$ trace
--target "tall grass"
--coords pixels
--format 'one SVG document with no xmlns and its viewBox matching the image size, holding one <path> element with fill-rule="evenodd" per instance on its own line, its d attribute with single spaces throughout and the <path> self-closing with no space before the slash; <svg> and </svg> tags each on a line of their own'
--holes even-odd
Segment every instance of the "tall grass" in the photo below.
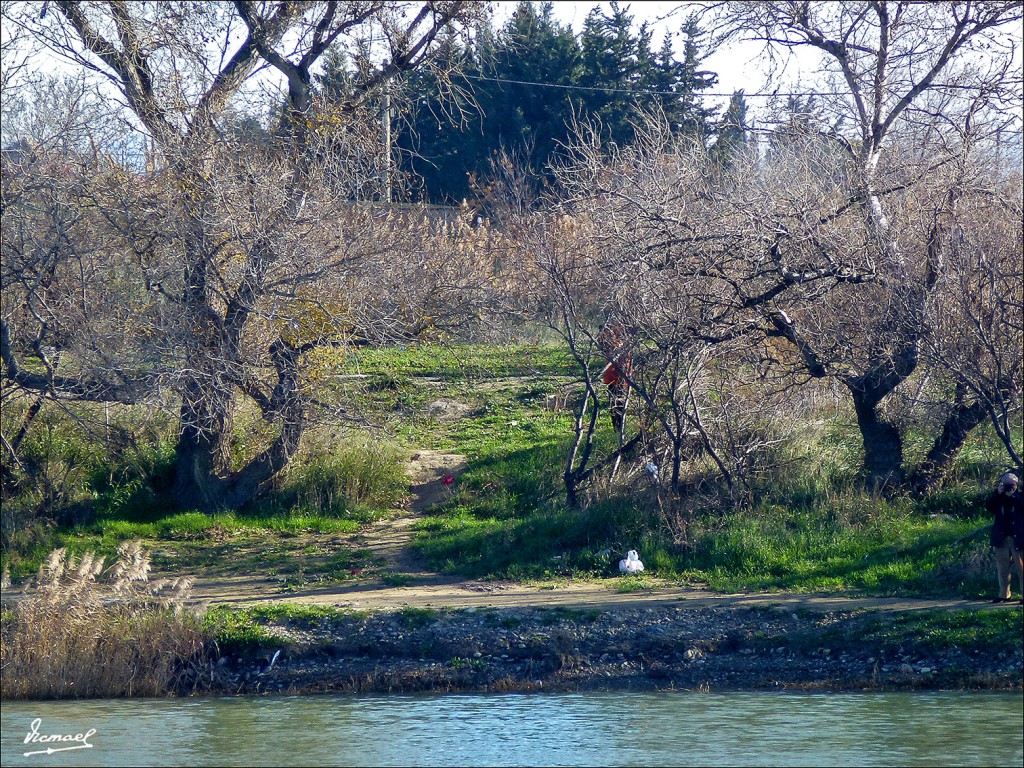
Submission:
<svg viewBox="0 0 1024 768">
<path fill-rule="evenodd" d="M 310 533 L 331 534 L 352 533 L 365 523 L 385 518 L 409 493 L 402 452 L 390 443 L 349 442 L 306 450 L 294 462 L 276 490 L 243 509 L 211 515 L 193 511 L 176 511 L 170 499 L 159 494 L 173 465 L 173 445 L 159 439 L 145 446 L 134 446 L 117 460 L 91 464 L 86 484 L 79 489 L 90 511 L 88 519 L 65 525 L 41 516 L 37 505 L 25 496 L 3 502 L 4 538 L 1 562 L 17 583 L 31 577 L 51 549 L 65 546 L 69 553 L 81 554 L 87 549 L 110 558 L 124 539 L 199 541 L 229 535 L 255 535 L 267 531 L 285 534 Z"/>
<path fill-rule="evenodd" d="M 852 492 L 823 506 L 807 507 L 763 503 L 748 510 L 734 510 L 722 516 L 699 518 L 693 530 L 693 549 L 678 563 L 679 569 L 719 590 L 751 589 L 755 590 L 842 591 L 924 596 L 957 595 L 976 598 L 989 592 L 992 568 L 984 534 L 984 520 L 976 517 L 959 518 L 924 514 L 910 500 L 884 500 Z"/>
<path fill-rule="evenodd" d="M 777 447 L 742 505 L 737 505 L 708 478 L 700 482 L 701 494 L 686 498 L 686 526 L 678 531 L 667 525 L 656 494 L 638 484 L 607 484 L 591 495 L 584 509 L 566 509 L 558 491 L 563 442 L 558 434 L 559 424 L 534 416 L 511 400 L 492 402 L 483 417 L 461 423 L 454 437 L 475 453 L 452 499 L 419 524 L 415 545 L 437 568 L 466 575 L 514 578 L 615 575 L 615 563 L 629 549 L 638 548 L 650 574 L 705 584 L 723 590 L 839 591 L 886 594 L 980 597 L 991 591 L 994 567 L 985 538 L 979 479 L 995 476 L 999 467 L 992 437 L 982 428 L 973 436 L 946 489 L 923 500 L 882 497 L 862 490 L 855 481 L 863 450 L 855 427 L 834 418 L 811 422 Z M 501 424 L 485 424 L 492 411 L 501 412 Z"/>
<path fill-rule="evenodd" d="M 20 575 L 31 573 L 48 551 L 61 546 L 62 531 L 86 528 L 107 520 L 154 520 L 167 512 L 171 503 L 162 493 L 168 487 L 174 462 L 174 445 L 170 428 L 158 418 L 124 408 L 115 409 L 111 419 L 105 421 L 106 411 L 81 404 L 66 412 L 43 407 L 20 449 L 20 463 L 8 468 L 0 494 L 0 538 L 4 565 Z M 6 429 L 20 417 L 24 404 L 17 401 L 4 407 L 2 419 Z"/>
<path fill-rule="evenodd" d="M 408 481 L 399 449 L 387 444 L 366 442 L 361 444 L 346 444 L 328 449 L 317 449 L 292 464 L 278 491 L 257 509 L 288 509 L 292 515 L 329 517 L 368 518 L 378 517 L 401 502 L 408 492 Z"/>
<path fill-rule="evenodd" d="M 35 585 L 3 611 L 0 639 L 3 675 L 0 681 L 0 696 L 4 699 L 45 699 L 165 695 L 178 689 L 204 657 L 208 643 L 196 617 L 182 609 L 189 580 L 153 584 L 149 580 L 150 560 L 137 541 L 123 543 L 113 565 L 104 571 L 104 560 L 86 552 L 81 558 L 69 557 L 64 549 L 55 550 L 40 569 Z"/>
</svg>

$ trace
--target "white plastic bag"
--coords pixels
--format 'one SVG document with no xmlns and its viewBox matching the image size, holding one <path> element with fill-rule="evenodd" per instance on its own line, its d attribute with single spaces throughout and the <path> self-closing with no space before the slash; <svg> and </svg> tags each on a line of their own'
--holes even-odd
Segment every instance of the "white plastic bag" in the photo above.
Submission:
<svg viewBox="0 0 1024 768">
<path fill-rule="evenodd" d="M 619 561 L 619 568 L 620 572 L 629 574 L 643 572 L 644 566 L 640 560 L 636 550 L 630 550 L 625 559 Z"/>
</svg>

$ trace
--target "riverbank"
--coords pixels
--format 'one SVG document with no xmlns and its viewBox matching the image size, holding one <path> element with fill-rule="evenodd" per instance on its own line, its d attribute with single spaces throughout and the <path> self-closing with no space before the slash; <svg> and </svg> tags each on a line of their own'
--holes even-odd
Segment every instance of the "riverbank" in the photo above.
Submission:
<svg viewBox="0 0 1024 768">
<path fill-rule="evenodd" d="M 861 610 L 818 612 L 780 608 L 657 606 L 633 608 L 499 608 L 293 611 L 283 607 L 250 610 L 246 615 L 248 636 L 259 635 L 259 643 L 227 643 L 218 659 L 191 681 L 193 692 L 228 695 L 339 692 L 363 693 L 678 690 L 718 691 L 759 690 L 848 691 L 1022 689 L 1024 660 L 1020 606 L 1002 606 L 980 611 L 992 632 L 978 631 L 978 612 L 904 612 Z M 1007 628 L 1018 640 L 1007 643 Z"/>
<path fill-rule="evenodd" d="M 253 695 L 331 692 L 354 693 L 697 690 L 701 691 L 1024 690 L 1024 645 L 1021 606 L 958 598 L 933 599 L 793 593 L 720 593 L 663 584 L 632 592 L 628 583 L 580 582 L 533 584 L 455 581 L 438 576 L 398 588 L 358 582 L 280 595 L 263 580 L 201 580 L 192 591 L 188 580 L 153 584 L 143 579 L 116 588 L 72 578 L 82 567 L 59 558 L 54 578 L 29 591 L 3 589 L 3 698 L 74 698 L 177 695 Z"/>
</svg>

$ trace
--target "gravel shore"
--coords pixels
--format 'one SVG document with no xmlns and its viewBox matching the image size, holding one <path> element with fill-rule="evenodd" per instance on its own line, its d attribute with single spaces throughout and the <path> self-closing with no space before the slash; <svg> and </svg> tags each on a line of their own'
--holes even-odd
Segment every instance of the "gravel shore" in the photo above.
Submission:
<svg viewBox="0 0 1024 768">
<path fill-rule="evenodd" d="M 354 612 L 314 621 L 293 619 L 269 622 L 264 626 L 279 641 L 245 653 L 228 650 L 203 673 L 199 690 L 224 695 L 332 692 L 479 692 L 671 689 L 705 691 L 766 690 L 835 690 L 972 689 L 1021 690 L 1024 686 L 1024 641 L 1012 649 L 946 646 L 878 631 L 896 615 L 863 610 L 821 613 L 757 608 L 655 607 L 609 610 L 582 608 L 480 608 Z"/>
</svg>

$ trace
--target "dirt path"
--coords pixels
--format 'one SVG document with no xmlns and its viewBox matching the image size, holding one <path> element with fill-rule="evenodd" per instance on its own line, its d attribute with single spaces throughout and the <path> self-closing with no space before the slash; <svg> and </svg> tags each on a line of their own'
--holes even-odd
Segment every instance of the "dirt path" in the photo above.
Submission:
<svg viewBox="0 0 1024 768">
<path fill-rule="evenodd" d="M 296 591 L 284 596 L 249 579 L 225 579 L 208 582 L 200 580 L 193 590 L 193 599 L 205 602 L 241 605 L 280 602 L 364 609 L 433 608 L 589 607 L 603 610 L 667 606 L 738 608 L 758 607 L 825 612 L 865 609 L 904 611 L 936 609 L 1010 609 L 1017 603 L 995 606 L 987 601 L 956 599 L 935 600 L 904 598 L 849 597 L 820 594 L 767 593 L 724 594 L 682 587 L 660 587 L 640 592 L 620 593 L 613 582 L 569 582 L 552 587 L 494 582 L 463 581 L 434 574 L 408 586 L 396 587 L 357 584 Z"/>
<path fill-rule="evenodd" d="M 374 524 L 351 538 L 351 545 L 372 551 L 385 572 L 400 576 L 405 586 L 389 586 L 377 580 L 359 580 L 326 587 L 299 589 L 283 595 L 271 580 L 235 577 L 198 578 L 192 591 L 193 599 L 200 603 L 241 605 L 280 602 L 374 609 L 413 607 L 427 608 L 582 607 L 606 609 L 666 606 L 707 607 L 765 607 L 822 612 L 862 609 L 892 610 L 1007 608 L 1013 605 L 993 606 L 986 601 L 957 599 L 935 600 L 900 598 L 845 597 L 821 594 L 766 593 L 754 594 L 720 594 L 692 588 L 665 586 L 629 593 L 617 592 L 618 580 L 557 582 L 535 585 L 516 583 L 471 581 L 434 572 L 409 548 L 413 525 L 425 510 L 444 499 L 448 489 L 443 480 L 447 475 L 456 478 L 466 469 L 466 456 L 423 449 L 412 456 L 406 468 L 410 479 L 410 501 L 405 515 Z"/>
<path fill-rule="evenodd" d="M 445 477 L 457 478 L 466 468 L 466 459 L 464 455 L 422 450 L 412 456 L 406 467 L 410 480 L 410 499 L 408 513 L 400 517 L 378 522 L 353 538 L 354 544 L 371 550 L 385 561 L 384 567 L 414 579 L 421 584 L 438 584 L 453 581 L 428 569 L 420 558 L 409 547 L 412 535 L 412 526 L 422 515 L 425 510 L 443 500 L 449 491 L 444 482 Z"/>
</svg>

